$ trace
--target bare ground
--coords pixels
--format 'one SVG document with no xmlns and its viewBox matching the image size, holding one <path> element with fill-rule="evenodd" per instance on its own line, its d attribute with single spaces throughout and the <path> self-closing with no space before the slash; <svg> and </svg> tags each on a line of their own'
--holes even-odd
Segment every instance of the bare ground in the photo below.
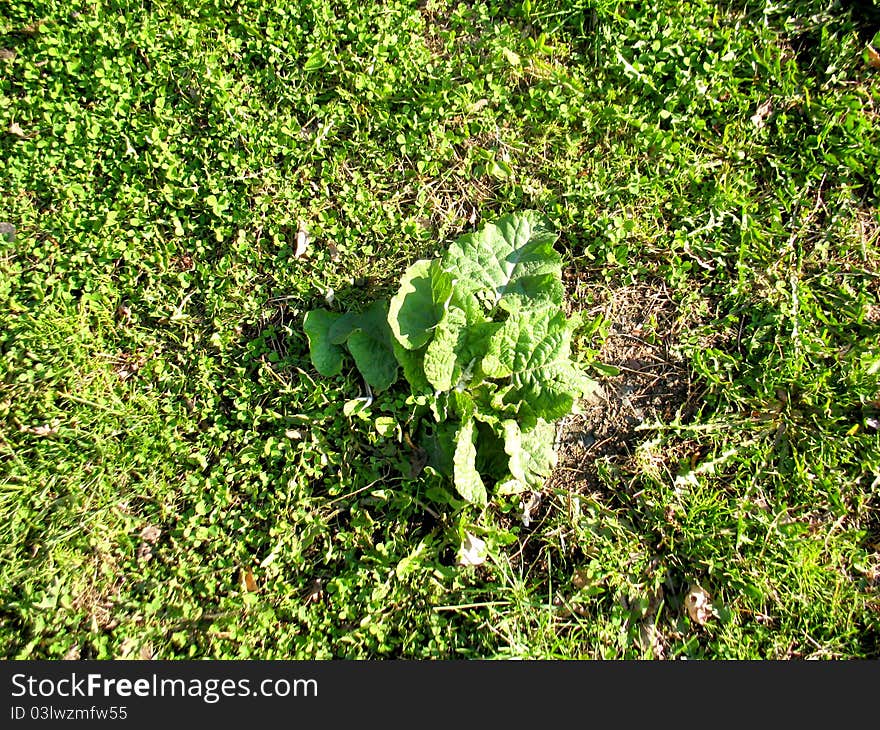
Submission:
<svg viewBox="0 0 880 730">
<path fill-rule="evenodd" d="M 595 303 L 585 314 L 590 318 L 602 313 L 610 324 L 598 355 L 598 361 L 620 373 L 602 378 L 596 395 L 581 404 L 582 413 L 568 417 L 561 422 L 557 431 L 559 463 L 546 487 L 582 493 L 599 491 L 598 463 L 602 462 L 623 466 L 632 460 L 637 445 L 650 437 L 649 424 L 687 418 L 693 413 L 698 394 L 687 367 L 675 353 L 675 345 L 682 327 L 688 326 L 668 288 L 662 283 L 625 286 L 619 289 L 592 292 Z"/>
</svg>

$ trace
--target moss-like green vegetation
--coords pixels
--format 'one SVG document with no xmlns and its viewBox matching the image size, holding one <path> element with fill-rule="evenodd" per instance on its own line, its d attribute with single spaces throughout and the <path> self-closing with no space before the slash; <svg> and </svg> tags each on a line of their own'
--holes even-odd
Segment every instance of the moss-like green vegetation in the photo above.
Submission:
<svg viewBox="0 0 880 730">
<path fill-rule="evenodd" d="M 810 0 L 719 2 L 503 2 L 275 0 L 41 0 L 4 6 L 0 21 L 0 651 L 8 658 L 647 657 L 880 657 L 880 351 L 879 82 L 877 4 Z M 583 318 L 572 351 L 606 396 L 561 430 L 559 471 L 528 499 L 478 508 L 447 499 L 449 485 L 420 473 L 407 431 L 406 391 L 393 387 L 362 408 L 363 383 L 353 367 L 327 379 L 313 371 L 302 323 L 308 310 L 356 311 L 393 294 L 407 265 L 442 253 L 462 232 L 523 208 L 541 211 L 558 231 L 568 310 Z M 468 533 L 487 544 L 482 566 L 458 566 L 455 552 Z M 692 584 L 705 588 L 711 607 L 693 619 L 686 600 Z M 601 415 L 621 415 L 602 432 Z"/>
</svg>

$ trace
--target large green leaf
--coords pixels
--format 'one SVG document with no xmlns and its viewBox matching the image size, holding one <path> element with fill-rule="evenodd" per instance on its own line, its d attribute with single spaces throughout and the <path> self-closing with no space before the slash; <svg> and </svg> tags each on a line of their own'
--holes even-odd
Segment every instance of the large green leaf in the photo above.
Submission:
<svg viewBox="0 0 880 730">
<path fill-rule="evenodd" d="M 491 338 L 502 324 L 487 320 L 473 297 L 462 299 L 453 296 L 453 301 L 460 300 L 468 309 L 459 308 L 456 304 L 450 304 L 434 330 L 434 335 L 427 347 L 424 360 L 424 373 L 436 392 L 445 392 L 455 388 L 472 387 L 477 384 L 475 368 L 487 352 Z"/>
<path fill-rule="evenodd" d="M 561 283 L 561 259 L 553 247 L 556 235 L 547 219 L 533 210 L 503 217 L 472 234 L 467 234 L 451 244 L 443 259 L 443 268 L 456 274 L 456 287 L 473 292 L 487 292 L 491 308 L 498 306 L 510 310 L 531 302 L 546 301 L 561 304 L 564 294 Z"/>
<path fill-rule="evenodd" d="M 489 378 L 505 381 L 503 403 L 518 406 L 522 404 L 535 415 L 546 420 L 554 420 L 570 413 L 575 400 L 588 392 L 591 384 L 569 361 L 571 325 L 563 313 L 548 305 L 542 308 L 514 311 L 490 341 L 488 351 L 482 362 L 482 371 Z"/>
<path fill-rule="evenodd" d="M 487 316 L 488 311 L 493 307 L 494 298 L 488 299 L 482 303 L 475 291 L 469 290 L 456 279 L 454 290 L 451 297 L 449 306 L 453 306 L 457 307 L 465 312 L 468 325 L 472 326 L 479 323 L 490 321 Z"/>
<path fill-rule="evenodd" d="M 404 375 L 409 384 L 413 394 L 429 394 L 433 392 L 433 388 L 426 377 L 424 371 L 425 347 L 418 350 L 410 350 L 403 347 L 393 336 L 391 342 L 394 355 L 401 367 Z"/>
<path fill-rule="evenodd" d="M 356 328 L 348 336 L 347 344 L 358 368 L 367 383 L 376 391 L 385 390 L 397 380 L 398 363 L 392 348 L 392 335 L 387 319 L 387 303 L 383 300 L 378 300 L 358 316 Z"/>
<path fill-rule="evenodd" d="M 447 421 L 448 422 L 432 424 L 425 422 L 420 429 L 419 444 L 428 454 L 428 464 L 440 473 L 452 479 L 454 470 L 454 454 L 459 423 Z"/>
<path fill-rule="evenodd" d="M 308 339 L 311 360 L 315 368 L 321 375 L 330 376 L 338 374 L 341 370 L 343 359 L 343 351 L 341 347 L 331 341 L 329 334 L 331 328 L 339 318 L 340 314 L 321 309 L 317 309 L 308 312 L 304 317 L 303 327 Z"/>
<path fill-rule="evenodd" d="M 503 491 L 508 493 L 539 488 L 551 473 L 557 462 L 557 456 L 555 448 L 555 428 L 553 424 L 540 419 L 534 428 L 526 431 L 521 431 L 519 422 L 509 419 L 502 423 L 504 438 L 504 449 L 509 458 L 508 467 L 513 480 L 505 484 Z"/>
<path fill-rule="evenodd" d="M 427 347 L 424 360 L 424 369 L 425 375 L 435 390 L 441 392 L 451 390 L 461 374 L 461 366 L 457 356 L 465 337 L 466 327 L 466 316 L 464 311 L 455 307 L 450 307 L 436 326 L 433 338 Z"/>
<path fill-rule="evenodd" d="M 352 332 L 358 325 L 360 314 L 349 312 L 340 315 L 332 324 L 328 331 L 328 337 L 331 343 L 338 345 L 344 344 Z"/>
<path fill-rule="evenodd" d="M 456 489 L 461 496 L 469 502 L 482 506 L 486 505 L 488 501 L 487 491 L 480 475 L 476 468 L 475 421 L 471 419 L 462 424 L 456 439 L 456 446 L 453 459 L 454 482 Z"/>
<path fill-rule="evenodd" d="M 509 476 L 508 457 L 504 450 L 504 442 L 498 435 L 494 428 L 481 420 L 477 420 L 476 427 L 476 441 L 478 445 L 476 463 L 477 470 L 484 478 L 488 477 L 497 482 Z"/>
<path fill-rule="evenodd" d="M 433 335 L 433 329 L 441 319 L 451 296 L 453 287 L 451 274 L 441 268 L 439 260 L 419 260 L 410 266 L 402 277 L 400 288 L 390 302 L 388 319 L 394 335 L 398 342 L 406 349 L 418 349 L 426 345 Z"/>
<path fill-rule="evenodd" d="M 476 415 L 476 410 L 477 406 L 472 396 L 466 391 L 453 391 L 448 394 L 448 405 L 459 421 L 464 422 L 469 420 Z"/>
</svg>

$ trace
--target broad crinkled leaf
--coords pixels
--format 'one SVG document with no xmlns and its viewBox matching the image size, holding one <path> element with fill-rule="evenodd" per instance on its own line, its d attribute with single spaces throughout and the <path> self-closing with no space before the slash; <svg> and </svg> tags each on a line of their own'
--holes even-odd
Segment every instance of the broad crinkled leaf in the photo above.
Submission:
<svg viewBox="0 0 880 730">
<path fill-rule="evenodd" d="M 561 281 L 561 258 L 553 247 L 556 237 L 548 220 L 533 210 L 502 217 L 474 233 L 463 236 L 451 245 L 443 259 L 443 268 L 454 273 L 457 287 L 472 292 L 489 291 L 490 306 L 511 310 L 526 302 L 548 301 L 560 305 L 564 296 Z"/>
<path fill-rule="evenodd" d="M 341 370 L 343 362 L 343 351 L 341 347 L 333 343 L 329 336 L 329 331 L 341 315 L 322 309 L 311 310 L 306 314 L 303 323 L 303 328 L 309 341 L 310 357 L 315 368 L 321 375 L 328 376 L 337 375 Z"/>
<path fill-rule="evenodd" d="M 590 383 L 572 364 L 569 359 L 571 327 L 563 312 L 555 311 L 553 307 L 547 307 L 513 312 L 490 341 L 488 351 L 482 362 L 483 373 L 489 378 L 508 381 L 504 388 L 503 403 L 518 407 L 521 403 L 537 416 L 546 420 L 554 420 L 570 413 L 575 400 L 587 392 Z"/>
<path fill-rule="evenodd" d="M 475 388 L 482 379 L 477 371 L 479 364 L 487 352 L 491 338 L 501 328 L 501 323 L 489 320 L 473 293 L 463 293 L 455 291 L 449 308 L 456 307 L 465 312 L 466 328 L 463 337 L 459 338 L 456 354 L 458 369 L 453 386 L 457 388 Z"/>
<path fill-rule="evenodd" d="M 462 346 L 466 331 L 466 316 L 464 311 L 455 307 L 450 307 L 436 326 L 433 338 L 427 347 L 424 360 L 424 371 L 427 379 L 437 392 L 449 391 L 457 381 L 461 373 L 461 366 L 458 360 L 458 353 Z"/>
<path fill-rule="evenodd" d="M 520 426 L 514 419 L 503 421 L 504 447 L 509 459 L 508 463 L 510 474 L 523 490 L 540 487 L 556 465 L 557 455 L 554 447 L 555 437 L 555 428 L 552 423 L 540 419 L 533 428 L 527 431 L 521 431 Z"/>
<path fill-rule="evenodd" d="M 484 322 L 488 322 L 487 312 L 491 309 L 494 300 L 489 300 L 482 304 L 475 292 L 465 289 L 457 279 L 455 286 L 450 302 L 450 306 L 454 306 L 464 311 L 466 315 L 466 319 L 469 326 Z"/>
<path fill-rule="evenodd" d="M 401 366 L 418 405 L 428 406 L 437 423 L 422 422 L 416 436 L 422 445 L 421 462 L 450 477 L 459 495 L 470 503 L 486 506 L 488 499 L 486 478 L 497 493 L 511 494 L 539 488 L 556 464 L 554 420 L 571 412 L 576 399 L 587 392 L 591 383 L 570 361 L 571 334 L 575 324 L 560 311 L 564 295 L 561 277 L 561 258 L 553 248 L 556 236 L 548 220 L 533 210 L 504 217 L 453 243 L 442 259 L 416 261 L 404 272 L 399 290 L 390 302 L 377 302 L 361 314 L 338 315 L 322 310 L 308 315 L 306 325 L 313 360 L 321 372 L 332 374 L 341 370 L 343 348 L 347 346 L 366 382 L 378 392 L 392 385 Z"/>
<path fill-rule="evenodd" d="M 468 367 L 472 360 L 482 361 L 489 349 L 492 339 L 501 328 L 503 323 L 497 322 L 484 322 L 468 327 L 458 355 L 463 367 Z"/>
<path fill-rule="evenodd" d="M 472 419 L 462 424 L 456 438 L 456 446 L 453 459 L 454 483 L 457 491 L 467 501 L 484 507 L 488 501 L 487 491 L 480 475 L 476 468 L 475 423 Z"/>
<path fill-rule="evenodd" d="M 424 360 L 424 374 L 436 392 L 445 392 L 457 388 L 476 385 L 474 379 L 476 366 L 487 352 L 491 338 L 501 328 L 501 323 L 488 321 L 480 314 L 472 312 L 473 319 L 463 310 L 451 304 L 435 328 L 433 338 L 427 347 Z"/>
<path fill-rule="evenodd" d="M 473 398 L 469 393 L 465 392 L 452 391 L 448 396 L 448 404 L 459 420 L 463 422 L 471 419 L 475 415 L 476 405 Z"/>
<path fill-rule="evenodd" d="M 377 391 L 385 390 L 397 380 L 398 363 L 392 350 L 392 335 L 387 319 L 387 303 L 383 300 L 378 300 L 358 316 L 357 326 L 348 337 L 347 344 L 358 368 L 367 383 Z"/>
<path fill-rule="evenodd" d="M 452 275 L 442 269 L 439 260 L 419 260 L 410 266 L 401 278 L 401 286 L 390 302 L 388 321 L 395 337 L 405 349 L 418 349 L 427 344 L 433 335 L 433 329 L 442 318 L 452 292 Z"/>
</svg>

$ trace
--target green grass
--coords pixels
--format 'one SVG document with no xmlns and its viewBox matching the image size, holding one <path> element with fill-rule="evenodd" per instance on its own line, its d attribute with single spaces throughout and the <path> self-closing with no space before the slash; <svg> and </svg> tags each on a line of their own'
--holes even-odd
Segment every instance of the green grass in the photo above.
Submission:
<svg viewBox="0 0 880 730">
<path fill-rule="evenodd" d="M 329 0 L 212 2 L 186 0 L 3 3 L 0 25 L 0 219 L 17 230 L 0 241 L 0 645 L 9 658 L 608 657 L 880 657 L 880 287 L 880 77 L 864 53 L 880 26 L 880 6 L 870 2 L 446 2 L 334 3 Z M 393 292 L 407 263 L 434 254 L 481 221 L 527 207 L 543 211 L 558 225 L 566 269 L 585 286 L 572 287 L 571 308 L 588 312 L 630 285 L 665 285 L 676 300 L 675 328 L 653 334 L 684 362 L 699 397 L 692 412 L 644 426 L 633 455 L 599 459 L 597 480 L 547 487 L 538 520 L 525 528 L 512 504 L 462 511 L 442 500 L 442 483 L 407 477 L 408 446 L 374 427 L 380 415 L 408 424 L 403 390 L 381 395 L 364 415 L 346 415 L 345 402 L 363 394 L 355 372 L 323 380 L 310 365 L 301 317 L 333 291 L 340 312 Z M 456 566 L 457 541 L 467 529 L 488 540 L 491 558 L 480 568 Z M 608 328 L 595 321 L 579 337 L 578 355 L 593 377 Z M 717 615 L 703 626 L 693 622 L 682 604 L 692 582 L 708 590 Z M 293 257 L 301 223 L 311 238 L 306 257 Z"/>
</svg>

